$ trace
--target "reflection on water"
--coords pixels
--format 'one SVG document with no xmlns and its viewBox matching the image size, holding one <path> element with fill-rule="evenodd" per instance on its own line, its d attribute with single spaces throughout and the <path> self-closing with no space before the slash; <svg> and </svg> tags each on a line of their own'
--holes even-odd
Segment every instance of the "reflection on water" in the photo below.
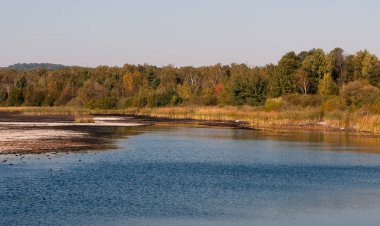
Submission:
<svg viewBox="0 0 380 226">
<path fill-rule="evenodd" d="M 318 148 L 322 145 L 335 151 L 353 151 L 375 153 L 380 153 L 380 138 L 376 138 L 369 136 L 359 136 L 345 132 L 331 132 L 309 131 L 298 131 L 300 130 L 283 132 L 279 131 L 261 131 L 251 130 L 229 129 L 203 129 L 196 132 L 190 129 L 173 128 L 163 127 L 147 127 L 142 131 L 147 132 L 155 131 L 153 132 L 169 133 L 174 136 L 176 135 L 186 137 L 190 139 L 194 138 L 201 139 L 241 140 L 269 140 L 291 142 L 307 142 L 309 147 L 313 143 L 318 143 Z M 133 128 L 125 128 L 129 131 L 136 130 Z"/>
<path fill-rule="evenodd" d="M 115 150 L 93 154 L 77 154 L 59 155 L 52 159 L 42 156 L 32 157 L 24 163 L 16 159 L 12 161 L 12 165 L 0 163 L 0 225 L 190 225 L 380 225 L 380 158 L 378 145 L 379 139 L 354 137 L 343 134 L 328 134 L 295 132 L 291 133 L 261 132 L 245 130 L 154 127 L 142 127 L 140 128 L 115 128 L 111 132 L 119 148 Z"/>
</svg>

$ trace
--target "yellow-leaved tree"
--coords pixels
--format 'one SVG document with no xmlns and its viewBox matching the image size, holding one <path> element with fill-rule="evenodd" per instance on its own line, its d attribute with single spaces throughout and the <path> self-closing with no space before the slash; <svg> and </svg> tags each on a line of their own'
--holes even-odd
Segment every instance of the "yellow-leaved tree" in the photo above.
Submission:
<svg viewBox="0 0 380 226">
<path fill-rule="evenodd" d="M 136 71 L 134 72 L 126 72 L 123 77 L 124 84 L 125 90 L 125 94 L 128 95 L 126 96 L 135 94 L 138 90 L 142 83 L 142 76 L 140 72 Z"/>
<path fill-rule="evenodd" d="M 324 74 L 323 78 L 319 83 L 318 89 L 320 94 L 325 96 L 332 95 L 338 95 L 339 93 L 339 89 L 337 85 L 333 79 L 331 75 L 331 73 L 327 73 L 325 74 Z"/>
</svg>

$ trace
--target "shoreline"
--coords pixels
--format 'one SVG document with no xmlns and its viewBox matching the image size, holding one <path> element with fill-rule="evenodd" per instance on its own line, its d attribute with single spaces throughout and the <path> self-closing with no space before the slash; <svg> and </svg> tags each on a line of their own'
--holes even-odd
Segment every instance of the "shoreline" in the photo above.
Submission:
<svg viewBox="0 0 380 226">
<path fill-rule="evenodd" d="M 188 126 L 208 128 L 213 128 L 211 127 L 220 128 L 243 129 L 249 130 L 268 131 L 286 132 L 299 131 L 309 132 L 334 133 L 343 133 L 347 134 L 351 136 L 358 136 L 378 138 L 380 137 L 380 133 L 376 133 L 367 131 L 357 131 L 352 129 L 348 129 L 338 128 L 327 126 L 322 123 L 289 124 L 273 125 L 260 125 L 252 126 L 249 122 L 241 120 L 206 120 L 202 119 L 182 118 L 156 117 L 156 116 L 127 114 L 128 117 L 131 117 L 141 121 L 149 123 L 153 125 L 162 126 Z"/>
<path fill-rule="evenodd" d="M 67 122 L 73 122 L 77 116 L 92 117 L 130 117 L 136 119 L 140 122 L 155 124 L 159 123 L 196 124 L 202 124 L 208 126 L 250 129 L 265 130 L 269 129 L 290 130 L 319 131 L 342 132 L 380 137 L 380 114 L 368 114 L 361 112 L 322 112 L 318 109 L 305 109 L 277 111 L 265 111 L 259 108 L 247 106 L 237 107 L 228 106 L 222 107 L 171 107 L 149 108 L 134 108 L 99 110 L 92 110 L 83 108 L 69 107 L 0 107 L 0 114 L 6 113 L 8 114 L 21 113 L 25 116 L 30 116 L 42 118 L 48 117 L 52 123 L 65 117 Z"/>
<path fill-rule="evenodd" d="M 222 120 L 167 117 L 152 116 L 143 114 L 132 114 L 96 113 L 85 116 L 90 117 L 95 120 L 90 123 L 81 123 L 75 122 L 75 117 L 73 114 L 42 112 L 36 114 L 20 111 L 13 111 L 9 112 L 0 110 L 0 155 L 7 154 L 41 154 L 55 152 L 70 152 L 98 150 L 112 148 L 113 144 L 111 140 L 112 135 L 102 128 L 119 128 L 139 126 L 178 126 L 208 128 L 228 128 L 235 129 L 256 130 L 270 132 L 290 133 L 296 131 L 300 132 L 333 133 L 340 133 L 349 136 L 373 138 L 379 138 L 380 134 L 371 132 L 361 131 L 357 131 L 350 129 L 343 129 L 331 127 L 323 123 L 286 124 L 276 125 L 271 124 L 265 125 L 253 125 L 246 121 L 242 120 Z"/>
<path fill-rule="evenodd" d="M 149 124 L 131 122 L 125 118 L 109 117 L 101 117 L 97 118 L 91 123 L 76 123 L 74 117 L 62 115 L 61 116 L 53 115 L 36 116 L 26 115 L 20 112 L 0 112 L 0 155 L 9 154 L 41 154 L 55 152 L 66 152 L 89 151 L 113 148 L 113 144 L 109 138 L 114 134 L 103 128 L 121 128 L 139 126 L 145 126 Z"/>
</svg>

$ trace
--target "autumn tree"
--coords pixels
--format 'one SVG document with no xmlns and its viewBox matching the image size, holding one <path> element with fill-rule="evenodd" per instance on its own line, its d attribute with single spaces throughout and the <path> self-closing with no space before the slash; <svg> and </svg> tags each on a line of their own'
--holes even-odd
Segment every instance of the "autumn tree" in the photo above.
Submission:
<svg viewBox="0 0 380 226">
<path fill-rule="evenodd" d="M 326 54 L 322 49 L 314 49 L 298 53 L 292 52 L 287 53 L 275 64 L 270 64 L 260 67 L 254 67 L 243 64 L 220 65 L 176 67 L 172 65 L 161 67 L 146 64 L 142 65 L 136 65 L 126 64 L 122 67 L 99 66 L 94 68 L 88 67 L 69 67 L 26 69 L 21 69 L 0 68 L 0 105 L 19 106 L 62 106 L 66 105 L 90 108 L 155 107 L 185 105 L 263 105 L 266 99 L 281 97 L 281 100 L 287 101 L 293 105 L 299 102 L 299 106 L 318 106 L 327 98 L 322 96 L 339 95 L 341 102 L 347 105 L 361 107 L 369 105 L 375 100 L 371 97 L 378 95 L 375 89 L 380 87 L 380 62 L 377 56 L 367 51 L 361 51 L 347 56 L 341 48 L 336 48 Z M 380 103 L 380 95 L 376 99 Z"/>
<path fill-rule="evenodd" d="M 307 94 L 309 93 L 309 89 L 310 83 L 309 74 L 302 68 L 297 71 L 297 83 L 299 90 L 302 94 Z"/>
<path fill-rule="evenodd" d="M 28 85 L 25 90 L 25 95 L 24 104 L 28 106 L 42 106 L 44 99 L 45 99 L 46 89 L 42 87 L 38 86 L 38 84 L 30 84 L 32 85 Z"/>
<path fill-rule="evenodd" d="M 125 90 L 125 94 L 128 95 L 132 95 L 136 93 L 141 85 L 142 85 L 142 76 L 140 72 L 136 71 L 134 72 L 126 72 L 123 77 L 123 79 Z"/>
<path fill-rule="evenodd" d="M 324 96 L 332 95 L 336 95 L 339 93 L 339 89 L 332 76 L 330 73 L 326 73 L 323 78 L 320 82 L 318 88 L 319 93 Z"/>
<path fill-rule="evenodd" d="M 360 81 L 354 81 L 342 86 L 340 93 L 340 96 L 342 100 L 347 107 L 352 110 L 359 108 L 360 108 L 366 105 L 370 105 L 372 103 L 378 98 L 379 92 L 379 88 L 372 86 L 368 81 L 364 80 Z"/>
</svg>

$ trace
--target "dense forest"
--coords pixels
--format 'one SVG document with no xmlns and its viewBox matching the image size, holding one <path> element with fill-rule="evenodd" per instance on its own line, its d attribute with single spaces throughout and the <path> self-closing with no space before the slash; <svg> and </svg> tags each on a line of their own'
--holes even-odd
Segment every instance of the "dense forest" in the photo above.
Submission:
<svg viewBox="0 0 380 226">
<path fill-rule="evenodd" d="M 122 67 L 99 66 L 95 68 L 79 67 L 39 67 L 35 65 L 30 69 L 26 69 L 21 66 L 0 69 L 0 106 L 74 106 L 92 109 L 108 109 L 134 107 L 191 106 L 225 106 L 229 105 L 238 106 L 247 105 L 256 106 L 269 110 L 278 110 L 291 106 L 307 107 L 312 106 L 323 106 L 327 109 L 353 110 L 362 109 L 376 113 L 380 113 L 380 61 L 376 56 L 367 51 L 361 51 L 351 55 L 345 54 L 342 49 L 337 48 L 328 53 L 320 49 L 314 49 L 298 53 L 290 52 L 284 55 L 277 64 L 271 64 L 261 67 L 251 67 L 244 64 L 218 65 L 199 67 L 176 67 L 172 66 L 158 67 L 150 65 L 134 65 L 126 64 Z"/>
<path fill-rule="evenodd" d="M 23 70 L 29 70 L 40 69 L 53 70 L 60 69 L 66 66 L 64 66 L 64 65 L 47 63 L 16 63 L 18 64 L 11 65 L 7 67 L 8 69 Z"/>
</svg>

